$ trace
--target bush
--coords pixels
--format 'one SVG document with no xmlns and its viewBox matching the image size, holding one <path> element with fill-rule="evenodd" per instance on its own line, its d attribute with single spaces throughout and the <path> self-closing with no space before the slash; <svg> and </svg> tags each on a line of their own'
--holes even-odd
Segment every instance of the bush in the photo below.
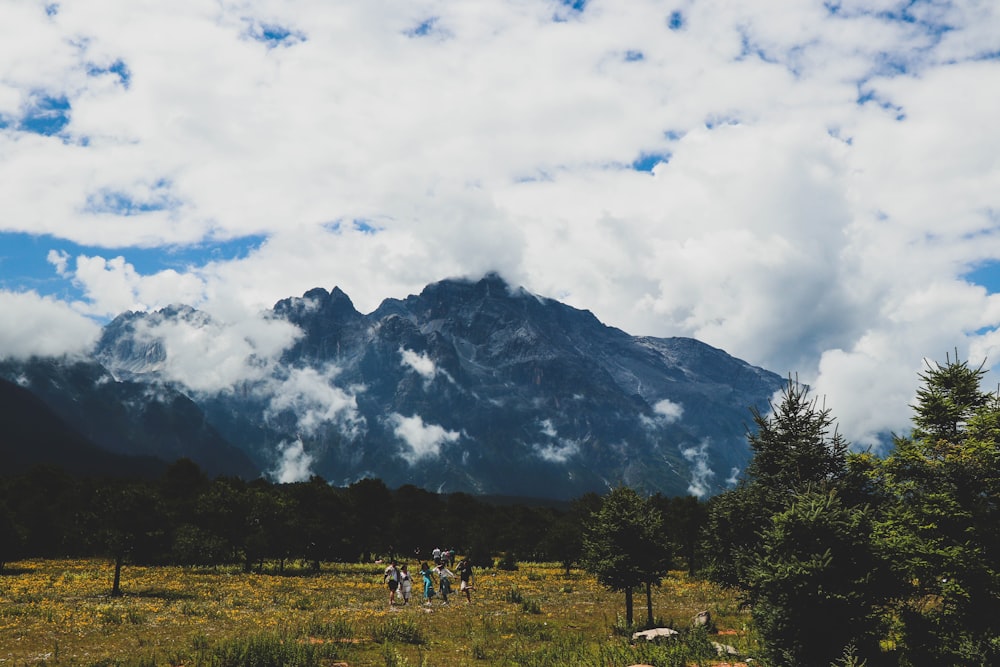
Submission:
<svg viewBox="0 0 1000 667">
<path fill-rule="evenodd" d="M 214 648 L 211 661 L 212 667 L 320 667 L 337 657 L 334 647 L 328 644 L 314 645 L 276 634 L 263 634 L 236 638 L 222 642 Z"/>
<path fill-rule="evenodd" d="M 516 586 L 512 586 L 511 588 L 506 591 L 504 597 L 505 601 L 510 603 L 517 604 L 521 604 L 524 600 L 524 596 Z"/>
<path fill-rule="evenodd" d="M 497 563 L 496 567 L 501 570 L 508 571 L 518 571 L 518 564 L 515 555 L 511 552 L 504 552 L 502 556 Z"/>
<path fill-rule="evenodd" d="M 373 640 L 377 643 L 395 642 L 416 645 L 425 644 L 427 640 L 419 626 L 413 620 L 395 618 L 391 618 L 374 628 L 372 635 Z"/>
</svg>

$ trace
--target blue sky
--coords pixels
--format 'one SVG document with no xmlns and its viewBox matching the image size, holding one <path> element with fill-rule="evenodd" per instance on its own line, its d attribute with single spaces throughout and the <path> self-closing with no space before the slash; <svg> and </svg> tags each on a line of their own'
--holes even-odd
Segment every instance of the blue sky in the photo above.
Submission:
<svg viewBox="0 0 1000 667">
<path fill-rule="evenodd" d="M 284 339 L 259 314 L 278 300 L 317 287 L 341 286 L 363 311 L 444 278 L 496 271 L 532 292 L 564 300 L 634 334 L 694 337 L 781 374 L 796 373 L 825 396 L 848 438 L 863 443 L 877 433 L 906 427 L 918 371 L 955 348 L 972 359 L 1000 360 L 1000 130 L 1000 7 L 972 0 L 695 1 L 529 0 L 524 2 L 391 0 L 375 3 L 305 0 L 229 3 L 187 0 L 156 8 L 121 0 L 97 0 L 86 5 L 21 1 L 0 6 L 0 306 L 9 314 L 0 328 L 0 356 L 83 351 L 104 322 L 125 310 L 151 310 L 184 301 L 232 325 L 234 355 L 255 340 L 254 358 L 278 352 Z M 192 358 L 191 381 L 203 357 Z"/>
<path fill-rule="evenodd" d="M 82 245 L 48 235 L 36 235 L 25 232 L 2 232 L 0 236 L 0 289 L 11 291 L 34 291 L 41 295 L 70 300 L 82 299 L 85 295 L 79 287 L 58 274 L 48 258 L 51 252 L 64 253 L 69 256 L 109 254 L 106 248 Z M 154 274 L 170 269 L 181 272 L 213 262 L 226 262 L 245 258 L 265 241 L 265 236 L 252 236 L 221 242 L 205 241 L 197 244 L 169 247 L 135 248 L 121 249 L 119 254 L 141 274 Z"/>
</svg>

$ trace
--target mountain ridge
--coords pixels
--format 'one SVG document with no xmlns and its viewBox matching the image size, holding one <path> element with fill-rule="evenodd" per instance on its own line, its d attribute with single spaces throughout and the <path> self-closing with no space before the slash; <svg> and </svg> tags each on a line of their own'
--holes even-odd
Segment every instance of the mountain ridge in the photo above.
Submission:
<svg viewBox="0 0 1000 667">
<path fill-rule="evenodd" d="M 152 313 L 124 313 L 106 326 L 93 359 L 120 384 L 178 394 L 204 416 L 204 441 L 219 434 L 219 453 L 229 444 L 247 457 L 258 472 L 280 479 L 315 474 L 341 485 L 366 477 L 380 477 L 391 486 L 413 484 L 431 490 L 564 499 L 623 483 L 672 495 L 718 493 L 750 457 L 745 435 L 751 407 L 766 410 L 769 398 L 784 384 L 780 377 L 693 339 L 637 337 L 603 323 L 591 313 L 508 284 L 495 272 L 478 279 L 446 279 L 402 299 L 386 298 L 371 313 L 360 313 L 344 290 L 317 288 L 277 301 L 261 320 L 291 332 L 286 345 L 270 357 L 254 348 L 244 358 L 246 375 L 221 388 L 196 387 L 174 367 L 182 352 L 178 340 L 209 336 L 218 325 L 209 315 L 181 305 Z"/>
</svg>

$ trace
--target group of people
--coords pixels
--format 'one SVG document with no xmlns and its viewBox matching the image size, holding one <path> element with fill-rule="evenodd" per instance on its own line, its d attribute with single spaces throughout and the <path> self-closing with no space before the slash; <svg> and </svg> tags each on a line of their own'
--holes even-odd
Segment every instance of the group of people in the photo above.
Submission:
<svg viewBox="0 0 1000 667">
<path fill-rule="evenodd" d="M 452 583 L 456 575 L 448 567 L 454 556 L 454 551 L 447 555 L 435 548 L 433 568 L 426 561 L 422 563 L 419 573 L 423 580 L 423 605 L 430 606 L 433 598 L 440 594 L 441 604 L 446 606 L 449 602 L 448 598 L 452 591 Z M 406 605 L 411 599 L 413 583 L 406 563 L 398 564 L 396 560 L 392 560 L 385 570 L 383 579 L 389 589 L 389 607 L 399 604 Z M 467 603 L 471 603 L 471 593 L 474 589 L 472 578 L 472 567 L 468 559 L 462 559 L 457 566 L 460 592 L 465 596 Z M 434 577 L 437 577 L 437 592 L 434 586 Z"/>
</svg>

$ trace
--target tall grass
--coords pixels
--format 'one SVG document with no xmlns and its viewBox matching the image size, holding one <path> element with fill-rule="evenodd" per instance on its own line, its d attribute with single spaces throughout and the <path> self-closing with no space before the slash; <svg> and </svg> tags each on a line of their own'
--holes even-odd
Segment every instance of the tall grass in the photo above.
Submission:
<svg viewBox="0 0 1000 667">
<path fill-rule="evenodd" d="M 678 619 L 679 638 L 659 645 L 630 641 L 633 628 L 623 624 L 623 595 L 602 589 L 591 577 L 577 570 L 569 587 L 563 569 L 556 564 L 526 563 L 517 571 L 479 570 L 471 605 L 460 596 L 450 605 L 387 607 L 380 568 L 362 564 L 325 564 L 321 573 L 302 576 L 246 574 L 238 569 L 128 568 L 123 598 L 107 598 L 109 566 L 97 561 L 27 561 L 0 582 L 0 665 L 105 665 L 109 667 L 211 667 L 289 665 L 393 665 L 456 667 L 497 665 L 626 667 L 630 665 L 708 665 L 719 662 L 710 641 L 714 639 L 749 653 L 755 648 L 748 615 L 739 609 L 730 593 L 673 572 L 666 586 L 654 592 L 654 611 L 659 618 Z M 740 634 L 723 637 L 688 631 L 691 616 L 703 609 L 711 609 L 720 629 Z"/>
<path fill-rule="evenodd" d="M 273 634 L 269 633 L 229 639 L 217 644 L 208 656 L 207 664 L 211 667 L 319 667 L 328 665 L 330 660 L 338 658 L 336 647 L 330 644 L 315 644 L 295 639 L 285 634 Z"/>
</svg>

